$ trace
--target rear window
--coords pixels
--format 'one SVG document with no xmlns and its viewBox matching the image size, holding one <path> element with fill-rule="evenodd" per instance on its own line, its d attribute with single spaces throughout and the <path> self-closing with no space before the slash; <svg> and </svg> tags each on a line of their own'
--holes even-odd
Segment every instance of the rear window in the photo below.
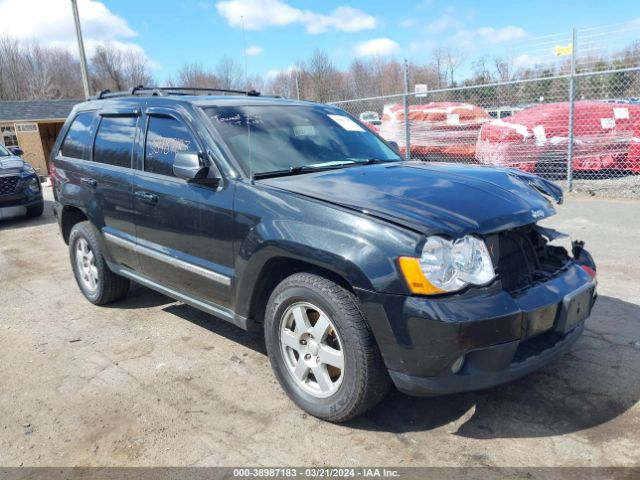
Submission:
<svg viewBox="0 0 640 480">
<path fill-rule="evenodd" d="M 95 112 L 85 112 L 77 115 L 67 133 L 60 150 L 61 154 L 66 157 L 88 160 L 90 153 L 90 128 L 95 116 Z"/>
<path fill-rule="evenodd" d="M 103 117 L 97 132 L 95 142 L 93 160 L 100 163 L 129 168 L 131 167 L 131 161 L 133 144 L 135 139 L 137 117 Z"/>
</svg>

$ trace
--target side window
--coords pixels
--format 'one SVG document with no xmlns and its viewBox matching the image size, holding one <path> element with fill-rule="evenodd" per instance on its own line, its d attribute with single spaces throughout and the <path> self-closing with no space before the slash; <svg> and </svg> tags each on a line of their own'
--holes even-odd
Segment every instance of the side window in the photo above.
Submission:
<svg viewBox="0 0 640 480">
<path fill-rule="evenodd" d="M 123 167 L 130 168 L 131 164 L 132 149 L 135 138 L 137 117 L 102 117 L 95 140 L 93 160 L 96 162 Z"/>
<path fill-rule="evenodd" d="M 144 169 L 145 171 L 164 175 L 173 176 L 173 163 L 177 152 L 188 151 L 197 151 L 198 147 L 191 133 L 183 123 L 173 118 L 157 116 L 150 116 L 148 124 L 145 146 Z"/>
<path fill-rule="evenodd" d="M 87 160 L 89 159 L 91 137 L 90 139 L 90 127 L 95 117 L 95 112 L 85 112 L 77 115 L 71 125 L 61 146 L 60 152 L 63 156 L 73 158 Z"/>
</svg>

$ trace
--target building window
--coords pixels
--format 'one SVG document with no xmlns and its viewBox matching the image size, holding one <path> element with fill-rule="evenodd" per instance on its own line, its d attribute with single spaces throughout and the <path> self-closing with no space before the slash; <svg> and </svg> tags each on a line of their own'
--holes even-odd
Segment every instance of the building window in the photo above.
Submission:
<svg viewBox="0 0 640 480">
<path fill-rule="evenodd" d="M 10 147 L 15 147 L 19 146 L 17 136 L 13 125 L 6 125 L 4 126 L 0 126 L 0 140 L 5 146 Z"/>
</svg>

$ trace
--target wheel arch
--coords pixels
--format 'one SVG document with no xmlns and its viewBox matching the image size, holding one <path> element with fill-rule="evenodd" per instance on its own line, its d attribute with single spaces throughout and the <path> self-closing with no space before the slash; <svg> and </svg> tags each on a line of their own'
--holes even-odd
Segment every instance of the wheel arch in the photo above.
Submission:
<svg viewBox="0 0 640 480">
<path fill-rule="evenodd" d="M 255 277 L 255 281 L 245 299 L 249 301 L 247 314 L 248 318 L 257 323 L 263 323 L 267 303 L 272 292 L 282 280 L 296 273 L 304 272 L 319 275 L 332 281 L 349 291 L 355 293 L 353 285 L 345 275 L 332 269 L 308 261 L 277 254 L 264 262 Z M 241 299 L 239 305 L 243 304 Z"/>
<path fill-rule="evenodd" d="M 80 208 L 70 205 L 64 205 L 60 212 L 60 226 L 63 239 L 67 245 L 69 241 L 69 236 L 73 226 L 80 222 L 89 220 L 87 216 Z"/>
</svg>

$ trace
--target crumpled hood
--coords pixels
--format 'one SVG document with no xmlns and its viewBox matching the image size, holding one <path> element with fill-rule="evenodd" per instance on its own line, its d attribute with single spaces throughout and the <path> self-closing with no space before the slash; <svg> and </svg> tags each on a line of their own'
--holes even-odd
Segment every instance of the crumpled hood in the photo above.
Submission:
<svg viewBox="0 0 640 480">
<path fill-rule="evenodd" d="M 401 162 L 399 163 L 361 166 L 260 180 L 260 183 L 360 211 L 404 226 L 425 234 L 441 233 L 456 236 L 472 233 L 486 234 L 532 223 L 556 213 L 548 197 L 553 197 L 558 203 L 562 202 L 562 190 L 552 183 L 534 175 L 513 169 L 447 164 L 427 164 L 420 162 Z"/>
<path fill-rule="evenodd" d="M 0 159 L 0 175 L 15 174 L 20 173 L 25 166 L 25 162 L 19 157 L 15 156 L 2 156 Z"/>
</svg>

